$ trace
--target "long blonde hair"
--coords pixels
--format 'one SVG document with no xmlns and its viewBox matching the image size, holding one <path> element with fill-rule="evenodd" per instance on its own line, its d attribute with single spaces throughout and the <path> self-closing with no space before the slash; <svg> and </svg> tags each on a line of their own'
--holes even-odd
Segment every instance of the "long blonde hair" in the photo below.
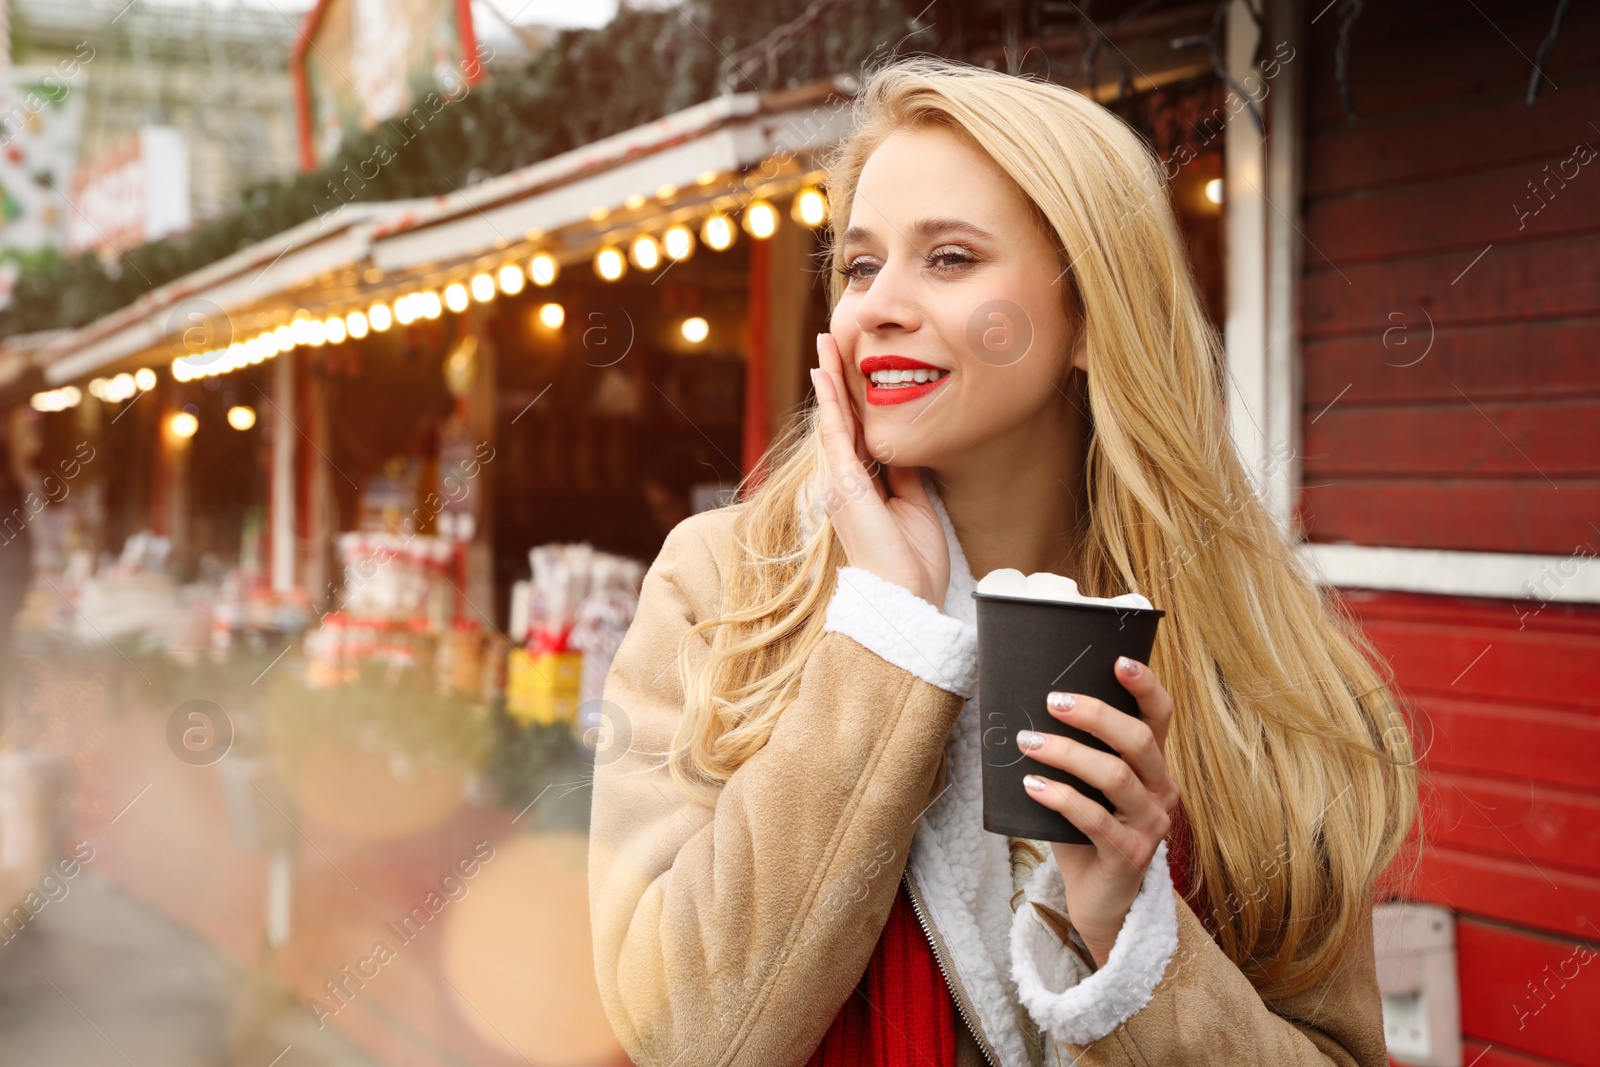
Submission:
<svg viewBox="0 0 1600 1067">
<path fill-rule="evenodd" d="M 1083 474 L 1088 514 L 1077 581 L 1093 596 L 1138 591 L 1169 611 L 1150 659 L 1176 703 L 1166 751 L 1188 826 L 1194 904 L 1220 946 L 1267 997 L 1300 991 L 1325 976 L 1366 921 L 1379 880 L 1405 844 L 1418 808 L 1411 736 L 1381 661 L 1354 624 L 1319 593 L 1256 496 L 1228 436 L 1222 405 L 1223 352 L 1202 308 L 1157 162 L 1137 135 L 1109 110 L 1062 86 L 919 57 L 881 68 L 854 103 L 855 128 L 828 163 L 834 267 L 843 266 L 837 245 L 865 159 L 892 131 L 933 123 L 970 137 L 1020 186 L 1056 238 L 1088 343 L 1091 437 Z M 722 613 L 691 628 L 677 664 L 686 699 L 670 758 L 674 781 L 701 800 L 765 744 L 799 685 L 803 664 L 819 639 L 844 552 L 825 514 L 804 502 L 820 500 L 826 471 L 818 412 L 812 404 L 741 485 L 733 559 L 723 568 Z M 703 655 L 688 655 L 690 640 L 709 631 Z M 845 283 L 833 270 L 830 295 L 835 304 Z"/>
</svg>

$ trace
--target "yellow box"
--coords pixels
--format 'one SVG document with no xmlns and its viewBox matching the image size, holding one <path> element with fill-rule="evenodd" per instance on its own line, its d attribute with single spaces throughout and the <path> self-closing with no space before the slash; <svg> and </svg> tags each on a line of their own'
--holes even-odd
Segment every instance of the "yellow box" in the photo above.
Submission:
<svg viewBox="0 0 1600 1067">
<path fill-rule="evenodd" d="M 544 725 L 575 722 L 580 695 L 582 654 L 578 652 L 544 652 L 531 656 L 521 647 L 508 652 L 506 682 L 506 708 L 509 715 L 522 724 L 538 723 Z"/>
</svg>

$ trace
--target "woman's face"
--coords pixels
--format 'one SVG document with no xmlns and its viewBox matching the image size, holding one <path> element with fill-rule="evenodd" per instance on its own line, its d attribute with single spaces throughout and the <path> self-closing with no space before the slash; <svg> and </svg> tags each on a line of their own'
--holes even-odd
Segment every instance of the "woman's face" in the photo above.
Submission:
<svg viewBox="0 0 1600 1067">
<path fill-rule="evenodd" d="M 847 285 L 832 315 L 830 331 L 838 345 L 868 451 L 881 462 L 897 466 L 949 467 L 981 444 L 1009 436 L 1025 442 L 1033 428 L 1058 415 L 1069 358 L 1084 366 L 1082 348 L 1069 357 L 1072 329 L 1061 287 L 1068 285 L 1054 243 L 1039 230 L 1025 195 L 985 152 L 955 133 L 931 127 L 893 133 L 869 156 L 860 178 L 841 243 Z M 906 385 L 874 382 L 873 370 L 922 370 L 925 381 Z"/>
</svg>

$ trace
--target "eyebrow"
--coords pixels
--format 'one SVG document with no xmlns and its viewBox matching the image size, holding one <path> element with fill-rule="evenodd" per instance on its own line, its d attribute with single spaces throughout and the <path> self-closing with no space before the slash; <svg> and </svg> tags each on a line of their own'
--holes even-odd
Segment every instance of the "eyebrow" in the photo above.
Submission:
<svg viewBox="0 0 1600 1067">
<path fill-rule="evenodd" d="M 913 234 L 924 239 L 953 234 L 966 236 L 979 240 L 995 240 L 994 235 L 980 227 L 958 218 L 936 218 L 919 219 L 911 228 Z M 841 237 L 841 244 L 870 241 L 873 235 L 871 231 L 863 227 L 854 226 L 847 229 Z"/>
</svg>

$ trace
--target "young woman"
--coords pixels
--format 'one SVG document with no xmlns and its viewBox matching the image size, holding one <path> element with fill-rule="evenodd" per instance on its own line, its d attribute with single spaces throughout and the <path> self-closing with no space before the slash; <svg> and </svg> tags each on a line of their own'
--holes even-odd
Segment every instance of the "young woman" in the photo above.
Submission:
<svg viewBox="0 0 1600 1067">
<path fill-rule="evenodd" d="M 831 164 L 833 315 L 818 343 L 817 404 L 736 504 L 685 519 L 667 537 L 606 683 L 617 739 L 596 770 L 590 866 L 597 976 L 604 1007 L 625 1049 L 641 1065 L 1371 1064 L 1387 1063 L 1369 922 L 1376 884 L 1409 833 L 1417 800 L 1408 731 L 1367 645 L 1321 598 L 1256 498 L 1226 433 L 1220 345 L 1204 317 L 1155 159 L 1120 119 L 1078 93 L 1039 82 L 920 58 L 880 70 L 857 101 L 857 126 Z M 1020 756 L 1071 772 L 1109 795 L 1115 815 L 1053 781 L 1032 797 L 1086 832 L 1088 846 L 1003 838 L 982 830 L 974 579 L 1000 567 L 1071 574 L 1091 596 L 1137 591 L 1167 611 L 1150 664 L 1118 662 L 1118 675 L 1143 709 L 1138 720 L 1082 695 L 1053 694 L 1039 720 L 1080 726 L 1116 749 L 1104 754 L 1047 731 L 1015 739 Z"/>
</svg>

